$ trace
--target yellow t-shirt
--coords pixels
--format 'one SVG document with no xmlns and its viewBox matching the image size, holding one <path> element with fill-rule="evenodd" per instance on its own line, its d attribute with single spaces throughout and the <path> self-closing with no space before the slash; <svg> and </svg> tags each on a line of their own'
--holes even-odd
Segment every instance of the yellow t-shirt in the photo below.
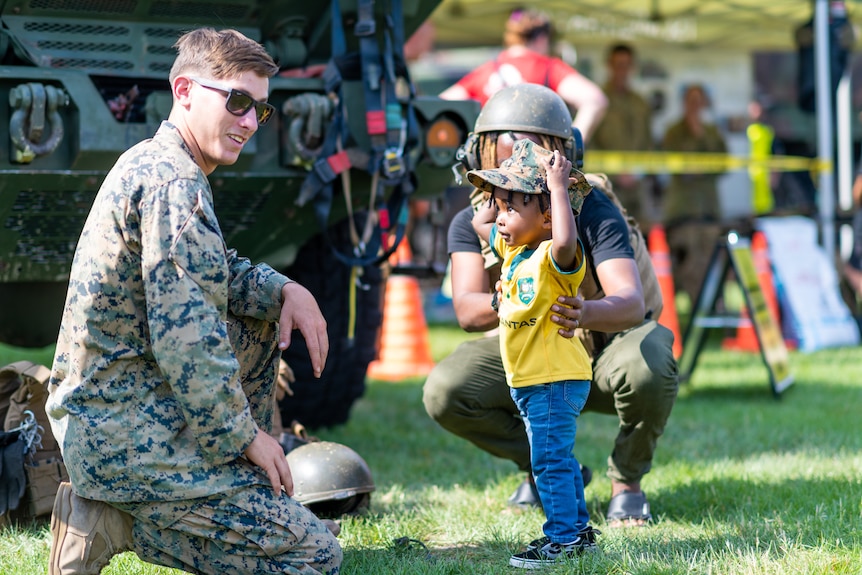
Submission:
<svg viewBox="0 0 862 575">
<path fill-rule="evenodd" d="M 559 326 L 550 320 L 551 306 L 559 295 L 575 295 L 584 277 L 585 269 L 582 243 L 578 242 L 578 264 L 575 270 L 569 272 L 560 270 L 551 255 L 552 240 L 543 241 L 536 250 L 531 250 L 525 246 L 511 247 L 506 245 L 493 226 L 490 240 L 494 250 L 503 260 L 501 275 L 502 289 L 499 311 L 500 340 L 502 358 L 509 386 L 522 387 L 566 380 L 588 380 L 592 378 L 591 360 L 579 338 L 564 338 L 558 334 Z"/>
</svg>

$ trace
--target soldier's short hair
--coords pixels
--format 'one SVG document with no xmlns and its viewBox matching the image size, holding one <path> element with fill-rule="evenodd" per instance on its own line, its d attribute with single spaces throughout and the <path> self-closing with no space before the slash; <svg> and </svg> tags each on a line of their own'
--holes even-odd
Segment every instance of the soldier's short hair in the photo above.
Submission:
<svg viewBox="0 0 862 575">
<path fill-rule="evenodd" d="M 275 75 L 279 69 L 273 59 L 261 44 L 232 29 L 217 30 L 209 27 L 202 27 L 183 34 L 174 45 L 178 53 L 170 72 L 169 78 L 172 84 L 176 77 L 185 74 L 192 74 L 214 79 L 230 79 L 235 78 L 246 72 L 253 72 L 259 76 L 269 78 Z"/>
</svg>

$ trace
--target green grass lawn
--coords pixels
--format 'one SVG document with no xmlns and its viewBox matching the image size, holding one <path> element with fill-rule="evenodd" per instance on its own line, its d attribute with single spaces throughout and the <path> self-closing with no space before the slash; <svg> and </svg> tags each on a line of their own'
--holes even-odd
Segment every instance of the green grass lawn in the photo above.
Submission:
<svg viewBox="0 0 862 575">
<path fill-rule="evenodd" d="M 608 529 L 603 522 L 611 486 L 603 471 L 617 428 L 613 417 L 587 413 L 579 420 L 577 455 L 596 472 L 586 494 L 595 526 L 602 531 L 599 554 L 543 570 L 547 573 L 596 573 L 620 575 L 721 574 L 853 574 L 862 572 L 862 348 L 831 349 L 809 354 L 790 353 L 795 382 L 778 400 L 771 393 L 767 372 L 758 355 L 722 351 L 714 344 L 703 352 L 692 379 L 682 390 L 656 455 L 653 470 L 642 480 L 656 521 L 649 528 Z M 539 510 L 517 511 L 506 508 L 506 499 L 523 477 L 512 464 L 492 457 L 442 430 L 423 413 L 421 378 L 398 383 L 370 382 L 365 396 L 354 407 L 349 424 L 333 429 L 313 430 L 318 437 L 347 444 L 363 456 L 373 472 L 376 488 L 368 514 L 343 519 L 344 574 L 494 574 L 518 571 L 507 566 L 509 555 L 540 534 L 543 516 Z M 50 535 L 45 523 L 6 530 L 0 536 L 0 574 L 45 574 Z M 144 564 L 128 552 L 115 558 L 105 575 L 176 574 L 180 572 Z M 439 359 L 468 336 L 453 326 L 430 327 L 433 355 Z M 0 365 L 23 356 L 9 357 L 8 347 L 0 353 Z M 400 537 L 422 542 L 405 545 L 394 544 Z"/>
</svg>

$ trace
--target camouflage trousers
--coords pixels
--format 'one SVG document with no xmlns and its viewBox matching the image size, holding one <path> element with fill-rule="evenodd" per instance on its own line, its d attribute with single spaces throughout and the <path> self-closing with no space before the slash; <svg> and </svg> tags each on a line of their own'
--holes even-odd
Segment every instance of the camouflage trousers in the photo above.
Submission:
<svg viewBox="0 0 862 575">
<path fill-rule="evenodd" d="M 275 496 L 267 479 L 261 474 L 261 484 L 242 487 L 200 499 L 162 502 L 137 502 L 112 504 L 135 517 L 133 532 L 134 549 L 141 560 L 204 575 L 220 573 L 235 575 L 289 574 L 293 575 L 338 574 L 343 554 L 339 542 L 319 519 L 303 506 L 286 495 Z M 231 342 L 240 365 L 240 376 L 255 419 L 261 429 L 270 430 L 274 404 L 275 382 L 280 354 L 277 348 L 277 325 L 259 320 L 230 316 L 228 325 Z"/>
<path fill-rule="evenodd" d="M 135 517 L 133 530 L 134 550 L 143 561 L 180 569 L 193 574 L 210 575 L 218 573 L 244 575 L 283 574 L 303 575 L 339 573 L 342 551 L 338 541 L 318 518 L 296 501 L 285 495 L 275 497 L 270 485 L 254 485 L 195 501 L 114 504 Z"/>
</svg>

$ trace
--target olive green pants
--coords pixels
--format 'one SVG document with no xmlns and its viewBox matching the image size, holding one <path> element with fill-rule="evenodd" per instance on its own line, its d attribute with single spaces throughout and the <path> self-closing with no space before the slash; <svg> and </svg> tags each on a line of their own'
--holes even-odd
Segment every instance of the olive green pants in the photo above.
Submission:
<svg viewBox="0 0 862 575">
<path fill-rule="evenodd" d="M 608 461 L 608 478 L 627 483 L 639 481 L 650 469 L 658 438 L 662 435 L 678 391 L 677 365 L 672 353 L 673 333 L 654 321 L 645 321 L 641 325 L 616 335 L 593 362 L 593 379 L 585 410 L 617 415 L 619 422 L 619 431 Z M 467 440 L 495 456 L 511 460 L 523 471 L 530 469 L 529 447 L 524 425 L 510 396 L 502 363 L 498 336 L 465 341 L 449 356 L 438 363 L 429 375 L 424 386 L 424 403 L 427 413 L 445 429 Z"/>
</svg>

